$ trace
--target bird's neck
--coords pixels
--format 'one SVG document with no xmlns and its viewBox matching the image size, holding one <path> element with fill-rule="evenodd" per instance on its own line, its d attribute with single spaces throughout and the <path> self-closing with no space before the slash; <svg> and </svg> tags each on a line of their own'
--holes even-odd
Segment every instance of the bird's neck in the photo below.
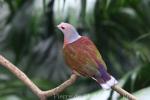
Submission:
<svg viewBox="0 0 150 100">
<path fill-rule="evenodd" d="M 64 46 L 67 44 L 71 43 L 79 39 L 80 37 L 81 39 L 81 37 L 77 31 L 76 33 L 75 33 L 68 35 L 64 35 Z"/>
</svg>

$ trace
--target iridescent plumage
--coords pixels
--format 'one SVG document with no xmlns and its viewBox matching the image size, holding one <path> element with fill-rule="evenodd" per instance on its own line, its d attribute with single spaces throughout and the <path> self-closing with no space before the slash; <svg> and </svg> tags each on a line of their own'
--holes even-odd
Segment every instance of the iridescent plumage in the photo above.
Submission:
<svg viewBox="0 0 150 100">
<path fill-rule="evenodd" d="M 84 76 L 92 78 L 98 82 L 103 88 L 107 89 L 111 87 L 113 85 L 117 83 L 117 82 L 111 75 L 107 73 L 107 69 L 106 65 L 101 56 L 100 53 L 94 44 L 88 37 L 84 36 L 79 36 L 79 35 L 72 25 L 65 23 L 61 23 L 59 26 L 60 29 L 63 26 L 63 29 L 61 29 L 63 31 L 64 35 L 64 45 L 63 49 L 64 55 L 66 62 L 71 69 Z"/>
<path fill-rule="evenodd" d="M 102 76 L 100 72 L 102 71 L 99 70 L 104 69 L 103 71 L 107 70 L 106 65 L 102 59 L 102 58 L 98 50 L 92 42 L 88 37 L 83 36 L 78 40 L 65 46 L 64 47 L 64 51 L 63 49 L 64 53 L 65 59 L 70 68 L 71 68 L 80 74 L 87 77 L 91 77 L 95 78 L 99 76 Z M 109 74 L 106 73 L 107 77 L 106 75 L 107 78 L 102 80 L 102 82 L 104 82 L 110 79 L 110 78 Z M 103 73 L 105 73 L 105 72 L 101 72 Z"/>
</svg>

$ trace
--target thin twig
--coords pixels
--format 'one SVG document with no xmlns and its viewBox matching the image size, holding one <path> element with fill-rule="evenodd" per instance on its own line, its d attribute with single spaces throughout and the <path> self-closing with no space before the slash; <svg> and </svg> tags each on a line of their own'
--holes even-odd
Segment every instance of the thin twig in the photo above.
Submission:
<svg viewBox="0 0 150 100">
<path fill-rule="evenodd" d="M 57 95 L 58 94 L 71 85 L 76 81 L 77 77 L 77 75 L 76 74 L 72 74 L 70 78 L 66 81 L 57 87 L 53 89 L 45 91 L 43 91 L 44 95 L 48 96 Z"/>
<path fill-rule="evenodd" d="M 19 69 L 5 58 L 4 57 L 0 55 L 0 64 L 2 65 L 10 71 L 15 75 L 18 77 L 16 78 L 19 78 L 23 83 L 29 87 L 32 91 L 33 92 L 39 96 L 41 92 L 41 91 L 28 77 Z"/>
<path fill-rule="evenodd" d="M 27 87 L 31 89 L 32 92 L 40 98 L 40 100 L 47 100 L 45 99 L 49 96 L 56 95 L 58 94 L 71 85 L 76 81 L 77 77 L 77 75 L 76 74 L 72 74 L 70 78 L 63 83 L 57 87 L 56 88 L 45 91 L 40 90 L 25 74 L 19 69 L 5 58 L 1 55 L 0 56 L 0 64 L 2 65 L 10 71 L 15 75 L 17 76 L 17 78 L 21 80 Z M 126 97 L 130 100 L 137 100 L 136 97 L 124 90 L 116 85 L 115 85 L 111 87 L 113 88 L 112 89 L 117 92 L 121 95 Z"/>
<path fill-rule="evenodd" d="M 130 100 L 137 100 L 137 98 L 133 95 L 126 91 L 120 87 L 116 85 L 115 85 L 111 87 L 113 90 L 117 92 L 121 95 L 126 97 Z"/>
<path fill-rule="evenodd" d="M 0 64 L 2 65 L 10 71 L 15 75 L 17 76 L 17 78 L 21 80 L 27 87 L 31 89 L 32 92 L 40 98 L 40 100 L 46 100 L 47 97 L 50 96 L 59 94 L 61 92 L 69 86 L 73 84 L 77 78 L 77 75 L 73 74 L 71 76 L 69 79 L 57 87 L 53 89 L 47 91 L 43 91 L 38 88 L 23 72 L 14 65 L 1 55 L 0 56 Z"/>
</svg>

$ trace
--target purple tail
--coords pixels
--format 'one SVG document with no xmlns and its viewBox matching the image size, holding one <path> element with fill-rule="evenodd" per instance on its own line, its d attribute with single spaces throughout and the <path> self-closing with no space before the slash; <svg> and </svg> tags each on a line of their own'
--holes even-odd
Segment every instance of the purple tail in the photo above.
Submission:
<svg viewBox="0 0 150 100">
<path fill-rule="evenodd" d="M 99 64 L 99 70 L 100 74 L 93 77 L 93 79 L 94 79 L 100 84 L 103 89 L 109 89 L 114 85 L 118 83 L 116 79 L 114 77 L 107 73 L 107 71 L 102 64 Z"/>
</svg>

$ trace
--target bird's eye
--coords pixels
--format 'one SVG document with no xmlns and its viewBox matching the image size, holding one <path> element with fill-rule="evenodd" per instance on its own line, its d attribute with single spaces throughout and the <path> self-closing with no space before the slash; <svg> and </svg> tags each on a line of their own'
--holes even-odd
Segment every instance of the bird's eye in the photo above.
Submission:
<svg viewBox="0 0 150 100">
<path fill-rule="evenodd" d="M 62 29 L 65 29 L 65 27 L 61 26 Z"/>
</svg>

